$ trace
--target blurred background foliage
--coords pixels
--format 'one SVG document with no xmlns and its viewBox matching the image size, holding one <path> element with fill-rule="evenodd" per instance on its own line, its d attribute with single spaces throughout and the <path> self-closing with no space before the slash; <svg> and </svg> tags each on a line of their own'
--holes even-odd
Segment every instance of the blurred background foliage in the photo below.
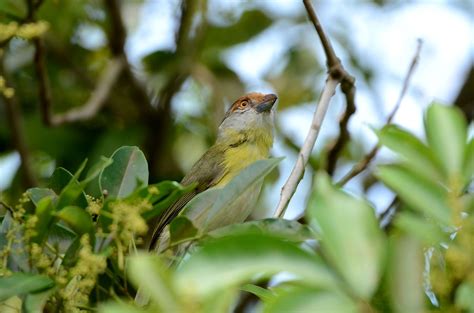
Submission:
<svg viewBox="0 0 474 313">
<path fill-rule="evenodd" d="M 108 232 L 91 235 L 94 226 L 107 231 L 110 220 L 95 222 L 97 206 L 107 214 L 114 206 L 101 200 L 95 206 L 81 198 L 84 187 L 100 172 L 86 168 L 80 181 L 59 167 L 76 170 L 85 158 L 104 167 L 102 155 L 110 156 L 120 146 L 140 146 L 143 181 L 148 180 L 171 194 L 179 185 L 165 180 L 178 180 L 215 139 L 216 129 L 229 103 L 247 91 L 275 92 L 279 97 L 274 156 L 287 156 L 270 176 L 256 217 L 268 217 L 304 138 L 326 74 L 325 57 L 300 1 L 151 0 L 147 1 L 89 0 L 1 0 L 0 5 L 0 183 L 2 210 L 17 203 L 27 216 L 4 216 L 1 231 L 28 231 L 28 220 L 44 210 L 56 213 L 50 218 L 60 225 L 69 225 L 67 247 L 58 247 L 76 262 L 99 256 L 97 273 L 63 262 L 66 273 L 57 276 L 48 272 L 58 252 L 47 266 L 35 263 L 32 269 L 22 269 L 9 249 L 1 251 L 4 262 L 32 275 L 15 274 L 0 283 L 4 299 L 16 294 L 37 292 L 68 284 L 66 277 L 90 274 L 101 283 L 85 286 L 84 296 L 105 285 L 112 294 L 92 293 L 92 299 L 79 299 L 81 303 L 96 303 L 117 295 L 132 297 L 140 282 L 176 282 L 173 292 L 184 297 L 170 303 L 161 293 L 151 294 L 153 305 L 161 306 L 163 301 L 178 309 L 187 305 L 214 303 L 215 295 L 227 283 L 234 298 L 241 289 L 259 297 L 269 313 L 285 304 L 292 308 L 330 304 L 344 312 L 379 310 L 399 312 L 419 311 L 439 305 L 440 310 L 472 311 L 472 176 L 473 60 L 473 9 L 471 1 L 315 1 L 315 7 L 345 68 L 356 77 L 356 110 L 347 126 L 351 138 L 343 144 L 330 175 L 314 173 L 328 169 L 328 153 L 340 137 L 338 119 L 345 110 L 345 100 L 339 93 L 335 96 L 304 179 L 292 201 L 287 217 L 296 217 L 304 224 L 292 229 L 283 220 L 256 221 L 264 235 L 226 229 L 223 238 L 207 244 L 180 270 L 148 275 L 147 269 L 158 268 L 148 256 L 132 259 L 130 295 L 122 290 L 127 281 L 123 265 L 125 252 L 117 247 L 127 247 L 134 236 L 126 224 L 152 209 L 130 204 L 122 208 L 119 230 L 126 231 L 123 240 L 94 250 L 88 240 L 108 238 Z M 425 40 L 419 67 L 395 121 L 403 127 L 382 127 L 400 91 L 418 35 Z M 392 165 L 372 166 L 342 187 L 333 185 L 379 141 L 384 146 L 373 162 Z M 277 265 L 269 275 L 290 269 L 303 277 L 297 285 L 283 280 L 282 288 L 263 289 L 268 282 L 249 279 L 266 271 L 271 260 Z M 230 280 L 212 280 L 213 274 L 230 269 L 224 254 L 229 241 L 240 243 L 232 248 L 236 268 L 244 271 Z M 336 274 L 337 286 L 321 286 L 317 276 L 304 276 L 319 269 L 313 265 L 321 263 L 323 273 Z M 26 243 L 53 240 L 60 230 L 39 225 L 43 238 L 23 236 Z M 451 111 L 437 104 L 423 120 L 427 105 L 435 98 L 457 105 L 460 111 Z M 195 294 L 186 283 L 189 277 L 209 285 L 208 294 Z M 257 251 L 266 251 L 253 271 L 245 266 Z M 145 188 L 129 195 L 135 200 L 157 196 Z M 244 311 L 255 305 L 256 297 L 243 294 Z M 311 240 L 321 240 L 322 246 L 307 246 L 307 225 L 312 229 Z M 20 199 L 22 192 L 32 186 L 51 187 L 52 195 L 37 187 Z M 219 266 L 203 277 L 202 268 L 220 260 Z M 14 281 L 21 287 L 26 280 L 33 290 L 9 289 Z M 87 195 L 101 195 L 96 186 L 86 186 Z M 273 254 L 287 247 L 289 252 L 278 261 Z M 299 254 L 302 258 L 307 269 L 293 266 Z M 243 277 L 258 285 L 240 286 Z M 40 259 L 41 253 L 29 251 L 33 260 Z M 339 210 L 350 207 L 355 217 Z M 130 192 L 138 187 L 132 176 Z M 119 304 L 110 311 L 128 310 Z M 164 208 L 156 198 L 156 212 Z M 86 257 L 75 255 L 80 246 Z M 377 228 L 377 216 L 386 232 Z M 392 221 L 393 211 L 403 211 Z M 71 189 L 76 198 L 68 199 Z M 369 128 L 383 129 L 375 133 Z"/>
<path fill-rule="evenodd" d="M 148 1 L 86 0 L 61 1 L 47 0 L 3 0 L 0 5 L 1 30 L 15 24 L 46 22 L 49 27 L 40 36 L 30 39 L 12 35 L 1 40 L 2 76 L 15 93 L 12 98 L 0 98 L 0 153 L 2 197 L 9 202 L 34 183 L 43 184 L 57 165 L 75 169 L 86 156 L 94 163 L 102 155 L 109 155 L 121 145 L 137 145 L 143 150 L 149 163 L 151 182 L 165 179 L 178 180 L 215 138 L 216 128 L 229 104 L 246 91 L 257 90 L 272 91 L 279 95 L 276 154 L 289 156 L 279 170 L 287 173 L 306 131 L 306 121 L 318 96 L 325 76 L 325 64 L 317 37 L 308 24 L 302 4 L 297 1 L 199 1 L 153 0 Z M 391 73 L 372 60 L 374 54 L 363 55 L 351 30 L 355 23 L 347 10 L 360 9 L 369 20 L 383 14 L 390 14 L 415 9 L 421 3 L 409 1 L 337 1 L 331 4 L 316 1 L 316 6 L 337 51 L 348 69 L 357 79 L 359 111 L 349 126 L 354 138 L 344 146 L 334 174 L 339 176 L 363 155 L 373 141 L 373 136 L 361 131 L 369 123 L 380 124 L 396 97 L 386 98 L 385 88 L 399 90 L 403 76 Z M 122 62 L 96 113 L 80 120 L 50 125 L 42 107 L 50 107 L 51 116 L 81 108 L 101 86 L 103 74 L 108 70 L 111 60 Z M 472 60 L 464 63 L 444 100 L 454 102 L 461 107 L 469 121 L 473 118 Z M 337 137 L 337 119 L 344 107 L 344 99 L 336 97 L 328 117 L 311 170 L 323 167 L 325 154 Z M 472 20 L 472 3 L 468 1 L 441 1 L 438 5 Z M 261 206 L 268 209 L 276 199 L 277 191 L 286 175 L 269 177 L 273 184 Z M 378 184 L 370 173 L 356 180 L 359 187 L 348 186 L 357 192 L 366 191 Z M 238 60 L 249 53 L 254 60 L 250 67 L 242 68 L 246 63 Z M 15 120 L 20 128 L 20 139 L 15 136 Z M 402 69 L 411 60 L 407 58 L 399 60 Z M 302 200 L 295 200 L 299 212 L 303 206 Z M 305 194 L 300 192 L 295 198 L 304 200 Z M 9 101 L 15 108 L 11 114 L 8 109 Z M 381 78 L 389 76 L 391 87 Z M 414 89 L 424 93 L 417 81 Z M 427 101 L 418 104 L 420 113 Z M 408 47 L 403 55 L 412 55 Z M 423 99 L 435 97 L 426 93 Z M 402 118 L 411 119 L 409 112 Z M 366 116 L 377 116 L 378 121 Z"/>
</svg>

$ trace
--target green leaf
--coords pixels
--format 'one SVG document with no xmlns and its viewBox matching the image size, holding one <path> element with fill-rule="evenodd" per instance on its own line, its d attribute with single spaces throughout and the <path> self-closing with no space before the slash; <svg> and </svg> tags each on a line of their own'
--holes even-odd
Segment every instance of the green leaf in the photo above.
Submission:
<svg viewBox="0 0 474 313">
<path fill-rule="evenodd" d="M 157 313 L 157 311 L 154 311 L 153 308 L 143 309 L 145 308 L 139 308 L 136 306 L 123 302 L 109 302 L 107 303 L 103 303 L 99 305 L 98 310 L 99 313 Z"/>
<path fill-rule="evenodd" d="M 86 233 L 93 234 L 94 228 L 90 214 L 83 209 L 76 206 L 67 206 L 63 208 L 63 209 L 56 213 L 57 217 L 67 223 L 75 233 L 76 232 L 79 236 Z"/>
<path fill-rule="evenodd" d="M 408 167 L 413 171 L 425 177 L 425 178 L 437 181 L 441 180 L 443 176 L 442 171 L 438 165 L 433 153 L 425 144 L 408 132 L 394 125 L 390 125 L 383 128 L 378 134 L 380 142 L 387 147 L 402 156 L 405 164 Z"/>
<path fill-rule="evenodd" d="M 174 289 L 170 275 L 165 264 L 156 256 L 139 254 L 134 256 L 130 257 L 129 262 L 128 275 L 136 287 L 140 287 L 140 291 L 142 291 L 149 296 L 155 306 L 159 308 L 158 312 L 166 312 L 175 313 L 183 312 L 181 307 L 180 300 Z"/>
<path fill-rule="evenodd" d="M 315 182 L 316 189 L 310 200 L 307 213 L 309 220 L 321 237 L 321 248 L 330 261 L 341 274 L 351 288 L 353 292 L 362 298 L 368 300 L 377 288 L 381 274 L 384 257 L 384 236 L 380 229 L 373 209 L 364 201 L 353 197 L 332 185 L 327 174 L 318 172 Z"/>
<path fill-rule="evenodd" d="M 423 279 L 424 263 L 423 248 L 419 241 L 407 235 L 392 238 L 389 262 L 389 293 L 391 300 L 392 307 L 395 312 L 403 313 L 408 312 L 424 312 L 424 304 L 425 298 L 423 292 Z"/>
<path fill-rule="evenodd" d="M 50 289 L 42 292 L 36 293 L 31 293 L 26 296 L 24 301 L 23 304 L 23 311 L 21 312 L 30 313 L 43 313 L 44 311 L 44 307 L 48 298 L 50 297 L 53 292 L 54 289 Z"/>
<path fill-rule="evenodd" d="M 401 210 L 396 216 L 394 222 L 396 227 L 413 236 L 424 243 L 430 245 L 435 245 L 447 240 L 447 234 L 442 232 L 441 228 L 436 224 L 429 221 L 424 217 L 416 216 L 415 214 Z"/>
<path fill-rule="evenodd" d="M 199 194 L 190 201 L 184 208 L 180 215 L 184 215 L 189 219 L 193 221 L 193 223 L 201 232 L 210 231 L 230 224 L 242 222 L 249 216 L 254 207 L 258 197 L 264 177 L 267 175 L 281 162 L 282 158 L 271 158 L 273 159 L 258 160 L 247 167 L 222 188 L 211 188 Z"/>
<path fill-rule="evenodd" d="M 348 297 L 340 293 L 323 291 L 310 288 L 300 287 L 296 287 L 276 297 L 271 301 L 265 305 L 263 312 L 268 313 L 308 312 L 355 313 L 359 312 L 356 303 Z"/>
<path fill-rule="evenodd" d="M 80 244 L 81 237 L 76 237 L 71 243 L 65 253 L 62 263 L 62 265 L 67 267 L 71 267 L 76 263 L 79 251 L 81 247 L 81 242 Z"/>
<path fill-rule="evenodd" d="M 48 277 L 43 275 L 39 275 L 28 273 L 14 273 L 10 276 L 0 278 L 0 301 L 3 301 L 13 296 L 18 295 L 23 295 L 36 292 L 40 292 L 54 287 L 54 281 Z"/>
<path fill-rule="evenodd" d="M 131 194 L 138 187 L 142 184 L 148 185 L 148 165 L 144 155 L 139 149 L 138 147 L 124 146 L 115 151 L 111 157 L 113 163 L 104 169 L 100 175 L 99 181 L 101 190 L 107 190 L 108 197 L 121 199 L 126 197 Z"/>
<path fill-rule="evenodd" d="M 85 189 L 88 194 L 92 196 L 97 198 L 101 198 L 102 194 L 100 189 L 99 178 L 100 174 L 105 168 L 113 163 L 112 159 L 108 158 L 102 156 L 98 162 L 88 170 L 86 178 L 80 183 L 85 185 Z"/>
<path fill-rule="evenodd" d="M 259 298 L 260 300 L 265 301 L 263 302 L 269 301 L 275 297 L 275 295 L 272 291 L 253 284 L 246 284 L 239 289 L 253 294 Z"/>
<path fill-rule="evenodd" d="M 229 26 L 221 27 L 210 25 L 206 31 L 206 36 L 203 44 L 208 47 L 213 47 L 221 49 L 227 47 L 238 44 L 239 43 L 246 42 L 271 25 L 272 21 L 265 13 L 259 10 L 249 10 L 244 12 L 237 22 Z M 232 33 L 232 37 L 228 35 Z"/>
<path fill-rule="evenodd" d="M 376 174 L 381 180 L 398 194 L 402 200 L 410 206 L 429 217 L 434 219 L 444 225 L 451 225 L 451 210 L 447 205 L 447 197 L 445 189 L 433 182 L 418 176 L 402 166 L 396 165 L 387 165 L 385 166 L 379 166 Z"/>
<path fill-rule="evenodd" d="M 467 137 L 467 126 L 463 114 L 455 107 L 450 107 L 438 104 L 432 104 L 427 110 L 425 126 L 429 144 L 435 155 L 444 169 L 446 177 L 456 177 L 462 174 Z"/>
<path fill-rule="evenodd" d="M 36 207 L 35 215 L 38 219 L 35 226 L 36 235 L 32 238 L 33 242 L 39 243 L 44 241 L 47 237 L 54 219 L 53 211 L 54 209 L 51 197 L 45 197 L 39 201 Z"/>
<path fill-rule="evenodd" d="M 182 186 L 175 182 L 162 182 L 165 183 L 163 191 L 156 195 L 150 195 L 150 201 L 153 205 L 153 208 L 149 211 L 143 212 L 142 216 L 147 220 L 160 215 L 162 213 L 180 198 L 185 194 L 189 192 L 196 187 L 194 184 L 187 186 Z M 157 189 L 160 190 L 161 186 Z M 160 183 L 154 186 L 160 185 Z"/>
<path fill-rule="evenodd" d="M 474 283 L 469 281 L 465 281 L 456 289 L 455 302 L 457 307 L 471 313 L 474 312 Z"/>
<path fill-rule="evenodd" d="M 197 237 L 198 231 L 190 220 L 182 216 L 177 216 L 170 224 L 170 244 L 177 244 Z"/>
<path fill-rule="evenodd" d="M 311 239 L 315 239 L 315 233 L 306 225 L 301 224 L 296 221 L 276 218 L 270 218 L 266 219 L 253 221 L 225 226 L 210 232 L 208 235 L 213 238 L 217 238 L 226 236 L 252 232 L 259 234 L 269 235 L 290 241 L 299 243 Z"/>
<path fill-rule="evenodd" d="M 200 298 L 206 298 L 222 290 L 241 285 L 257 275 L 261 278 L 268 277 L 280 272 L 288 272 L 294 274 L 299 279 L 310 285 L 331 288 L 335 287 L 335 279 L 318 257 L 302 249 L 294 244 L 269 236 L 250 233 L 224 237 L 206 243 L 179 266 L 175 278 L 177 288 L 186 295 L 194 295 Z"/>
<path fill-rule="evenodd" d="M 466 148 L 466 154 L 465 156 L 463 169 L 464 179 L 463 184 L 467 184 L 473 181 L 474 177 L 474 138 L 471 138 Z"/>
<path fill-rule="evenodd" d="M 86 197 L 83 191 L 84 186 L 83 186 L 78 182 L 78 178 L 85 166 L 86 160 L 81 164 L 78 170 L 73 176 L 70 172 L 63 168 L 57 168 L 54 172 L 50 180 L 49 186 L 59 195 L 56 205 L 56 210 L 59 210 L 66 206 L 71 205 L 76 205 L 82 208 L 86 208 L 88 206 L 88 202 Z"/>
<path fill-rule="evenodd" d="M 35 205 L 36 206 L 38 205 L 39 201 L 46 197 L 51 197 L 54 201 L 57 197 L 56 193 L 51 189 L 47 188 L 43 188 L 36 187 L 32 188 L 31 188 L 26 191 L 28 195 L 28 196 Z"/>
</svg>

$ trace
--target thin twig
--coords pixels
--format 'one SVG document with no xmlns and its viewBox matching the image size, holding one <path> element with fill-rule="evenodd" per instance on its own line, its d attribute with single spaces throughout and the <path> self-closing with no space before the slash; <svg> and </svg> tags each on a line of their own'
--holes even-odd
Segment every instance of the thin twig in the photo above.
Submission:
<svg viewBox="0 0 474 313">
<path fill-rule="evenodd" d="M 344 81 L 353 85 L 354 81 L 353 77 L 348 74 L 343 67 L 339 59 L 336 55 L 328 38 L 325 33 L 309 0 L 303 0 L 307 13 L 315 28 L 321 41 L 326 56 L 328 69 L 328 77 L 316 110 L 313 119 L 311 126 L 304 143 L 299 153 L 297 161 L 291 173 L 281 191 L 280 200 L 274 215 L 277 217 L 283 217 L 289 202 L 304 174 L 304 170 L 317 138 L 323 121 L 331 99 L 339 83 Z"/>
<path fill-rule="evenodd" d="M 419 57 L 422 46 L 422 40 L 418 38 L 416 51 L 411 62 L 408 70 L 404 80 L 402 88 L 396 103 L 390 114 L 388 116 L 385 123 L 385 126 L 390 124 L 398 110 L 405 95 L 408 89 L 410 81 L 412 77 L 417 65 L 419 61 Z M 378 144 L 371 149 L 367 155 L 352 167 L 350 171 L 341 179 L 336 183 L 341 186 L 342 186 L 366 169 L 369 164 L 377 154 L 380 147 Z"/>
</svg>

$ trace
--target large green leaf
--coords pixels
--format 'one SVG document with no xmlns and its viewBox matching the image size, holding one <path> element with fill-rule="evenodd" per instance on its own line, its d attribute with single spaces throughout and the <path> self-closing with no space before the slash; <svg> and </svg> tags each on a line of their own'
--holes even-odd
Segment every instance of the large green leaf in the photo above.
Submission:
<svg viewBox="0 0 474 313">
<path fill-rule="evenodd" d="M 56 213 L 57 217 L 67 223 L 76 234 L 81 235 L 86 233 L 93 234 L 94 227 L 92 221 L 90 214 L 83 209 L 76 206 L 67 206 Z"/>
<path fill-rule="evenodd" d="M 265 305 L 263 312 L 268 313 L 310 312 L 333 313 L 355 313 L 359 312 L 357 305 L 352 299 L 340 293 L 324 291 L 310 288 L 300 287 L 295 287 L 274 298 Z"/>
<path fill-rule="evenodd" d="M 463 115 L 458 108 L 445 106 L 438 104 L 432 104 L 427 110 L 425 126 L 429 144 L 435 155 L 444 169 L 447 177 L 457 177 L 462 174 L 465 152 L 467 136 L 467 126 Z"/>
<path fill-rule="evenodd" d="M 438 181 L 442 180 L 443 176 L 442 170 L 438 164 L 432 152 L 425 144 L 408 132 L 394 125 L 390 125 L 383 128 L 378 134 L 380 142 L 387 147 L 401 155 L 404 161 L 404 164 L 412 170 L 425 177 L 434 181 Z"/>
<path fill-rule="evenodd" d="M 451 210 L 447 204 L 447 192 L 444 188 L 433 182 L 425 179 L 419 176 L 402 166 L 398 165 L 386 165 L 384 166 L 379 166 L 376 175 L 387 185 L 396 192 L 405 203 L 417 210 L 436 220 L 444 225 L 451 225 Z"/>
<path fill-rule="evenodd" d="M 456 292 L 455 299 L 456 306 L 470 313 L 474 312 L 474 283 L 471 281 L 466 280 L 458 287 Z"/>
<path fill-rule="evenodd" d="M 335 280 L 330 272 L 326 268 L 318 257 L 302 249 L 295 244 L 287 242 L 281 239 L 255 233 L 248 233 L 235 236 L 222 237 L 207 243 L 183 262 L 177 270 L 175 282 L 177 287 L 184 295 L 197 296 L 202 299 L 208 297 L 219 291 L 238 286 L 248 281 L 257 275 L 261 278 L 268 277 L 280 272 L 288 272 L 294 274 L 300 280 L 309 285 L 331 288 L 335 287 Z"/>
<path fill-rule="evenodd" d="M 143 292 L 145 295 L 150 297 L 153 306 L 156 307 L 158 312 L 178 313 L 183 312 L 180 302 L 180 299 L 176 293 L 169 273 L 165 264 L 156 256 L 140 254 L 134 256 L 129 259 L 128 275 L 130 279 L 136 286 L 141 288 L 140 292 Z"/>
<path fill-rule="evenodd" d="M 0 301 L 3 301 L 13 296 L 18 295 L 23 295 L 31 293 L 43 291 L 52 288 L 54 285 L 54 281 L 47 276 L 28 273 L 13 273 L 11 276 L 5 277 L 0 278 Z"/>
<path fill-rule="evenodd" d="M 44 307 L 48 298 L 50 297 L 54 290 L 55 289 L 49 289 L 47 290 L 42 292 L 36 293 L 31 293 L 27 295 L 26 296 L 23 302 L 23 311 L 21 312 L 30 313 L 43 313 L 44 311 Z"/>
<path fill-rule="evenodd" d="M 464 183 L 466 184 L 474 180 L 474 136 L 469 142 L 466 148 L 466 153 L 464 161 L 463 171 L 464 177 Z"/>
<path fill-rule="evenodd" d="M 398 228 L 415 237 L 422 242 L 429 245 L 435 245 L 439 244 L 444 241 L 448 241 L 448 233 L 442 231 L 438 224 L 433 223 L 428 220 L 423 216 L 419 216 L 405 210 L 401 209 L 399 213 L 395 216 L 394 225 Z"/>
<path fill-rule="evenodd" d="M 311 239 L 315 239 L 316 234 L 307 226 L 299 223 L 297 221 L 274 218 L 269 218 L 267 219 L 259 220 L 236 224 L 229 225 L 215 230 L 208 233 L 209 237 L 216 238 L 243 233 L 247 233 L 250 231 L 263 234 L 270 235 L 289 241 L 300 242 Z"/>
<path fill-rule="evenodd" d="M 419 241 L 406 235 L 391 238 L 391 245 L 389 263 L 389 275 L 388 282 L 392 307 L 394 312 L 403 313 L 408 312 L 419 313 L 424 312 L 423 278 L 424 265 L 423 262 L 423 248 Z"/>
<path fill-rule="evenodd" d="M 144 155 L 138 147 L 125 146 L 116 150 L 111 157 L 113 163 L 104 169 L 100 175 L 99 181 L 101 190 L 107 190 L 108 197 L 121 199 L 126 197 L 132 193 L 139 185 L 148 185 L 148 165 Z"/>
<path fill-rule="evenodd" d="M 54 207 L 52 203 L 52 199 L 49 197 L 45 197 L 39 201 L 36 207 L 35 214 L 38 219 L 35 225 L 35 229 L 36 233 L 34 237 L 33 236 L 33 241 L 39 243 L 44 241 L 47 237 L 54 219 L 53 211 Z"/>
<path fill-rule="evenodd" d="M 192 220 L 195 226 L 203 232 L 208 231 L 231 224 L 242 222 L 249 216 L 255 205 L 264 177 L 270 173 L 278 164 L 283 158 L 271 158 L 273 159 L 258 160 L 243 170 L 226 185 L 222 188 L 212 188 L 199 194 L 190 201 L 184 208 L 181 214 Z"/>
<path fill-rule="evenodd" d="M 320 234 L 322 250 L 347 282 L 353 292 L 362 298 L 369 299 L 377 288 L 381 274 L 384 256 L 384 236 L 380 229 L 373 209 L 364 201 L 353 197 L 332 185 L 327 174 L 318 172 L 315 182 L 316 189 L 310 200 L 308 208 L 308 218 L 315 229 Z"/>
<path fill-rule="evenodd" d="M 220 48 L 220 49 L 241 43 L 246 42 L 251 38 L 255 36 L 272 24 L 272 20 L 263 12 L 259 10 L 248 10 L 250 11 L 245 11 L 237 22 L 229 26 L 219 26 L 209 25 L 206 31 L 204 45 L 208 48 Z"/>
<path fill-rule="evenodd" d="M 51 189 L 47 188 L 43 188 L 35 187 L 27 190 L 28 197 L 30 198 L 33 203 L 37 206 L 40 200 L 41 200 L 46 197 L 50 197 L 55 200 L 57 197 L 56 193 Z"/>
<path fill-rule="evenodd" d="M 86 197 L 83 191 L 84 186 L 79 183 L 78 179 L 84 168 L 86 164 L 87 160 L 85 160 L 80 166 L 74 175 L 67 170 L 63 168 L 57 168 L 53 174 L 50 180 L 50 188 L 54 190 L 59 196 L 56 205 L 56 210 L 59 210 L 66 206 L 71 205 L 76 205 L 82 208 L 86 208 L 88 206 L 88 202 Z"/>
</svg>

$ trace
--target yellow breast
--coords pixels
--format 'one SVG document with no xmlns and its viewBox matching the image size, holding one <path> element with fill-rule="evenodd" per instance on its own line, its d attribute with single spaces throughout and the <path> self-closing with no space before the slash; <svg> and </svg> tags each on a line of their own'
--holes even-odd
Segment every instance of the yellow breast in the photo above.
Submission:
<svg viewBox="0 0 474 313">
<path fill-rule="evenodd" d="M 270 149 L 272 145 L 273 140 L 271 132 L 263 130 L 259 131 L 252 131 L 251 134 L 240 134 L 237 136 L 243 136 L 246 138 L 241 138 L 243 142 L 237 146 L 226 149 L 223 163 L 226 173 L 216 186 L 222 186 L 228 183 L 233 178 L 243 169 L 258 160 L 268 158 Z M 236 138 L 234 133 L 234 139 Z"/>
</svg>

